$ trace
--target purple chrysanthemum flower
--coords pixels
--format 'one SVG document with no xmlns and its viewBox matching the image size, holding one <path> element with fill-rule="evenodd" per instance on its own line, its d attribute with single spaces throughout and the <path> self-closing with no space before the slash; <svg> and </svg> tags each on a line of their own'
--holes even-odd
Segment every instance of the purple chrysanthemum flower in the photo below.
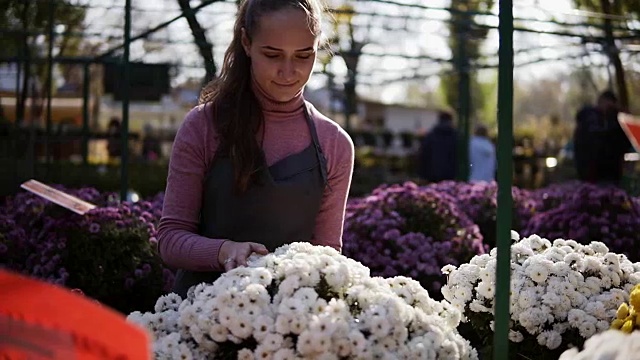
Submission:
<svg viewBox="0 0 640 360">
<path fill-rule="evenodd" d="M 89 227 L 89 232 L 93 234 L 100 232 L 100 225 L 96 223 L 91 223 Z"/>
</svg>

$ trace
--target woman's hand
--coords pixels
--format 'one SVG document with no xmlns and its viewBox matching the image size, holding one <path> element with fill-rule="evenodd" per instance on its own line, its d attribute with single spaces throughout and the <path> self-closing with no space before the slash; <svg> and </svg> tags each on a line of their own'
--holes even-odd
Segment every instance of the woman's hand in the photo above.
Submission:
<svg viewBox="0 0 640 360">
<path fill-rule="evenodd" d="M 250 242 L 243 242 L 225 241 L 220 248 L 218 255 L 218 260 L 219 262 L 225 270 L 225 272 L 230 270 L 239 266 L 247 266 L 246 260 L 253 252 L 263 255 L 269 254 L 269 252 L 266 247 L 262 244 Z"/>
</svg>

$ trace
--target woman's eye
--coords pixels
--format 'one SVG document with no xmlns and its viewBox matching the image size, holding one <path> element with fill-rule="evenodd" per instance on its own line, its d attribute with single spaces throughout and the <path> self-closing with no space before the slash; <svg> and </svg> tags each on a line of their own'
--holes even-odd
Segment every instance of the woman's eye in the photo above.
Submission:
<svg viewBox="0 0 640 360">
<path fill-rule="evenodd" d="M 309 54 L 305 54 L 303 55 L 298 55 L 298 58 L 301 59 L 308 59 L 312 56 Z"/>
<path fill-rule="evenodd" d="M 268 58 L 276 58 L 280 55 L 274 54 L 266 54 L 264 55 Z"/>
</svg>

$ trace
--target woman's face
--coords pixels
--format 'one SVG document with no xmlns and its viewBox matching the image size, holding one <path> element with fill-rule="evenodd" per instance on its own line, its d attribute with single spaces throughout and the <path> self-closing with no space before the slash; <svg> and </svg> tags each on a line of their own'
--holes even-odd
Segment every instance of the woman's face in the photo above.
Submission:
<svg viewBox="0 0 640 360">
<path fill-rule="evenodd" d="M 285 102 L 291 100 L 303 87 L 309 80 L 316 58 L 318 41 L 309 28 L 306 15 L 302 10 L 294 9 L 284 9 L 266 14 L 258 19 L 258 25 L 250 41 L 245 32 L 242 33 L 242 43 L 245 51 L 251 59 L 251 68 L 255 79 L 261 88 L 276 101 Z"/>
</svg>

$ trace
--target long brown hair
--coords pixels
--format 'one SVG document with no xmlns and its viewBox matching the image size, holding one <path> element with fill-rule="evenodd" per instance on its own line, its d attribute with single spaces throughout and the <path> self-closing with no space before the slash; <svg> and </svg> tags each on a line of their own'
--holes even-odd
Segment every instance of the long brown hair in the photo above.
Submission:
<svg viewBox="0 0 640 360">
<path fill-rule="evenodd" d="M 258 132 L 263 130 L 264 118 L 261 107 L 251 87 L 251 62 L 241 43 L 243 27 L 250 42 L 258 26 L 259 19 L 266 14 L 288 8 L 300 9 L 307 14 L 310 29 L 314 35 L 320 37 L 322 8 L 319 0 L 244 0 L 239 8 L 234 28 L 233 38 L 225 54 L 220 76 L 209 83 L 203 90 L 200 96 L 200 103 L 212 103 L 214 108 L 213 117 L 221 140 L 219 149 L 228 153 L 234 169 L 235 192 L 243 192 L 255 181 L 261 162 L 261 146 L 257 139 Z"/>
</svg>

